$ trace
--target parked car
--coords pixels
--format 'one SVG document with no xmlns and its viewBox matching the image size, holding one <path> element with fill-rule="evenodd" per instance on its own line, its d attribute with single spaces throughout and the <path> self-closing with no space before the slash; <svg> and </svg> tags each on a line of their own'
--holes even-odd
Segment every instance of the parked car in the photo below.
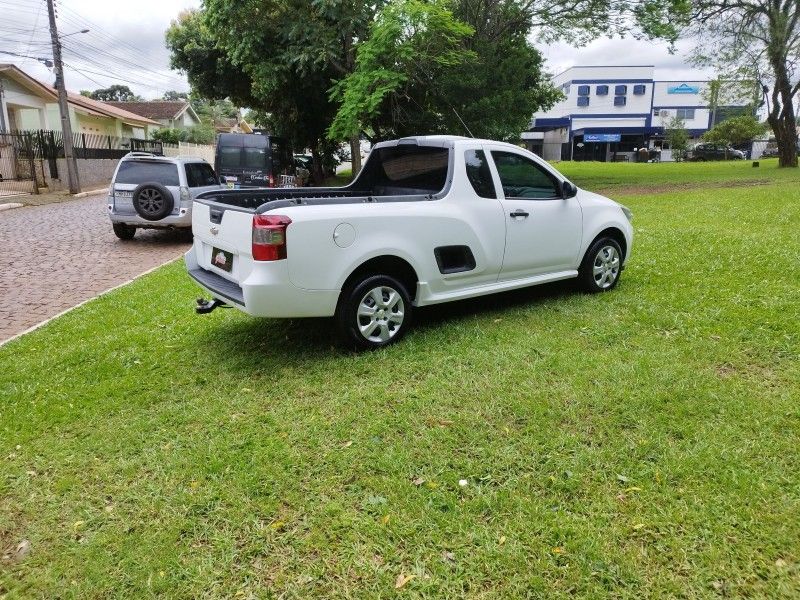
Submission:
<svg viewBox="0 0 800 600">
<path fill-rule="evenodd" d="M 201 158 L 181 157 L 165 157 L 143 152 L 132 152 L 123 157 L 116 167 L 109 190 L 107 208 L 114 232 L 120 239 L 129 240 L 133 238 L 137 229 L 172 228 L 182 228 L 190 231 L 192 220 L 192 201 L 198 194 L 223 188 L 211 165 Z"/>
<path fill-rule="evenodd" d="M 777 158 L 781 155 L 777 146 L 768 146 L 761 155 L 761 158 Z M 800 140 L 798 143 L 797 154 L 800 158 Z"/>
<path fill-rule="evenodd" d="M 189 275 L 214 299 L 198 302 L 197 312 L 209 312 L 221 304 L 229 304 L 251 315 L 278 318 L 334 316 L 345 342 L 360 348 L 382 347 L 399 339 L 411 325 L 414 308 L 573 278 L 588 292 L 607 292 L 615 287 L 632 248 L 631 211 L 612 200 L 578 188 L 546 162 L 530 152 L 506 143 L 449 136 L 411 137 L 377 144 L 354 181 L 346 187 L 209 192 L 196 199 L 193 212 L 194 245 L 184 256 Z"/>
<path fill-rule="evenodd" d="M 746 156 L 745 152 L 735 149 L 731 147 L 718 144 L 704 143 L 706 144 L 698 144 L 691 152 L 688 159 L 694 161 L 731 160 L 744 160 Z"/>
<path fill-rule="evenodd" d="M 760 158 L 779 158 L 779 151 L 777 146 L 768 146 L 761 154 Z"/>
<path fill-rule="evenodd" d="M 292 153 L 287 141 L 283 138 L 264 134 L 242 134 L 224 133 L 217 136 L 214 168 L 227 186 L 234 189 L 252 187 L 281 187 L 294 186 L 295 165 Z"/>
</svg>

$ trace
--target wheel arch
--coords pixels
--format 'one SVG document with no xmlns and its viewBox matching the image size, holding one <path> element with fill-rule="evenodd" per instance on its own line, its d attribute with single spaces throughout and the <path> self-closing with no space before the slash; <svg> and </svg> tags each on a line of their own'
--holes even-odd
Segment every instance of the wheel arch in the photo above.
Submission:
<svg viewBox="0 0 800 600">
<path fill-rule="evenodd" d="M 613 226 L 609 226 L 597 233 L 586 247 L 581 261 L 585 260 L 586 255 L 599 238 L 605 237 L 609 237 L 615 240 L 621 247 L 623 263 L 627 257 L 628 247 L 628 242 L 624 233 L 620 228 Z"/>
<path fill-rule="evenodd" d="M 419 277 L 413 266 L 406 259 L 390 254 L 384 254 L 367 259 L 352 270 L 342 284 L 341 289 L 346 290 L 356 281 L 370 275 L 386 275 L 394 277 L 403 283 L 412 301 L 415 299 Z"/>
</svg>

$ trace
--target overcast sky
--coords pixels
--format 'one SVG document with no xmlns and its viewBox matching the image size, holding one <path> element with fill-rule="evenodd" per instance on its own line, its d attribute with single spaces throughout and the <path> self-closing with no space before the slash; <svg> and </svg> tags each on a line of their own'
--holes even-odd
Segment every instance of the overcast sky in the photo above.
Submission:
<svg viewBox="0 0 800 600">
<path fill-rule="evenodd" d="M 136 93 L 147 99 L 159 98 L 166 90 L 188 91 L 188 85 L 184 77 L 168 68 L 169 56 L 164 44 L 164 33 L 171 21 L 183 10 L 200 6 L 202 0 L 58 0 L 58 26 L 64 42 L 65 79 L 69 90 L 94 89 L 115 84 L 126 84 Z M 562 43 L 539 47 L 546 59 L 546 68 L 554 75 L 573 65 L 655 65 L 657 78 L 681 80 L 702 77 L 703 73 L 688 66 L 684 60 L 688 44 L 681 45 L 677 54 L 669 55 L 666 44 L 615 39 L 600 39 L 583 48 L 577 48 Z M 0 0 L 0 50 L 25 55 L 33 58 L 24 58 L 0 53 L 0 62 L 13 62 L 35 77 L 51 83 L 54 76 L 35 57 L 52 57 L 45 0 Z M 86 28 L 90 29 L 89 33 L 68 35 Z"/>
</svg>

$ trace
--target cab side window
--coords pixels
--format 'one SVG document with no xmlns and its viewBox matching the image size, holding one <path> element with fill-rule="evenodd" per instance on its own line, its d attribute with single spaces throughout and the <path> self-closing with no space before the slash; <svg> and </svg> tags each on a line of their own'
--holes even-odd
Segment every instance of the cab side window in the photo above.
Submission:
<svg viewBox="0 0 800 600">
<path fill-rule="evenodd" d="M 515 153 L 499 151 L 492 151 L 491 153 L 496 165 L 503 190 L 506 198 L 539 199 L 549 199 L 561 197 L 556 179 L 533 161 Z"/>
<path fill-rule="evenodd" d="M 465 153 L 465 160 L 467 177 L 471 184 L 477 195 L 484 198 L 497 198 L 496 192 L 490 169 L 484 151 L 480 150 L 467 150 Z"/>
</svg>

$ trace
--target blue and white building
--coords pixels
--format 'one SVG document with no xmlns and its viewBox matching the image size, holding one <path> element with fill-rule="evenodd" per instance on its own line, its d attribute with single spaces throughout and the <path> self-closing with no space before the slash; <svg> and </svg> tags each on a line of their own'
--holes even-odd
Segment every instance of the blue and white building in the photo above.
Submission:
<svg viewBox="0 0 800 600">
<path fill-rule="evenodd" d="M 691 138 L 697 139 L 710 128 L 712 121 L 707 80 L 658 81 L 654 79 L 655 66 L 575 66 L 552 78 L 554 84 L 566 96 L 551 109 L 534 115 L 529 130 L 522 134 L 524 145 L 548 160 L 587 160 L 608 161 L 629 159 L 639 147 L 662 149 L 662 160 L 669 160 L 671 153 L 663 138 L 664 127 L 673 116 L 682 118 Z M 717 108 L 713 121 L 717 122 L 746 110 L 747 98 L 740 103 Z"/>
</svg>

